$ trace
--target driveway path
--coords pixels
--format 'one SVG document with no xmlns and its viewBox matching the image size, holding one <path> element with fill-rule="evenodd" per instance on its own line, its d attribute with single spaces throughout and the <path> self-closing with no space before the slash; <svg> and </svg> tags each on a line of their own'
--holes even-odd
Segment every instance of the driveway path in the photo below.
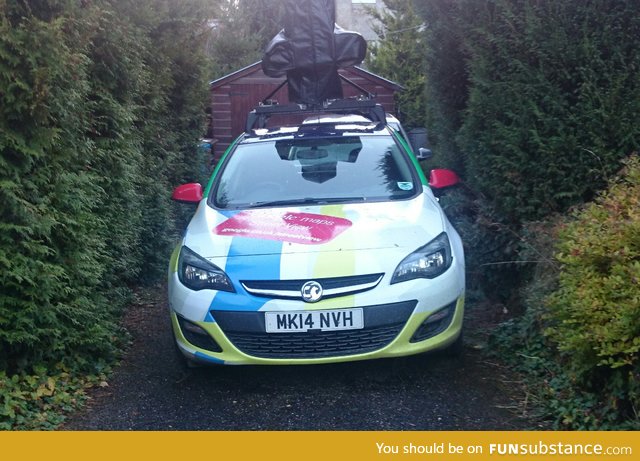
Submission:
<svg viewBox="0 0 640 461">
<path fill-rule="evenodd" d="M 126 326 L 132 334 L 133 342 L 121 364 L 111 378 L 108 387 L 95 390 L 87 407 L 69 419 L 62 429 L 79 430 L 512 430 L 528 428 L 527 421 L 517 417 L 506 407 L 513 407 L 513 390 L 503 385 L 505 370 L 485 362 L 479 351 L 468 347 L 463 357 L 454 359 L 436 354 L 398 359 L 314 366 L 259 367 L 255 366 L 221 367 L 185 370 L 174 352 L 165 301 L 148 300 L 131 306 L 126 318 Z"/>
</svg>

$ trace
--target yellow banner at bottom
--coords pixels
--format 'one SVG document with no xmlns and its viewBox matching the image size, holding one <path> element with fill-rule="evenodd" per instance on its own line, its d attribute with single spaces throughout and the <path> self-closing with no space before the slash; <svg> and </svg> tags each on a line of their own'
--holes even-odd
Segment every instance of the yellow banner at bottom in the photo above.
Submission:
<svg viewBox="0 0 640 461">
<path fill-rule="evenodd" d="M 602 457 L 623 460 L 640 460 L 640 432 L 269 432 L 204 432 L 0 432 L 0 445 L 4 459 L 81 460 L 125 460 L 129 459 L 176 460 L 258 460 L 262 461 L 315 460 L 330 461 L 343 460 L 374 460 L 378 461 L 443 459 L 460 460 L 559 460 L 588 460 Z"/>
</svg>

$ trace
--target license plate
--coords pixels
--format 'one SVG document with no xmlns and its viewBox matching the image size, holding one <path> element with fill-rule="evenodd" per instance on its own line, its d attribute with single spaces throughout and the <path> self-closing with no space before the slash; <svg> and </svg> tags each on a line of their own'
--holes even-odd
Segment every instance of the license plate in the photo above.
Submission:
<svg viewBox="0 0 640 461">
<path fill-rule="evenodd" d="M 349 309 L 282 312 L 265 312 L 265 324 L 267 333 L 295 333 L 306 332 L 311 330 L 326 331 L 332 331 L 356 329 L 360 329 L 364 328 L 363 311 L 361 308 Z"/>
</svg>

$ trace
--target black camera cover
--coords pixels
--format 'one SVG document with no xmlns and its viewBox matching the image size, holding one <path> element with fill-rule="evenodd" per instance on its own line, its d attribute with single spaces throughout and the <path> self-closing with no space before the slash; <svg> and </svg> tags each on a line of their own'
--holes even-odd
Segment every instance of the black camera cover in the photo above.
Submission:
<svg viewBox="0 0 640 461">
<path fill-rule="evenodd" d="M 318 105 L 327 100 L 343 98 L 342 86 L 338 73 L 339 68 L 357 65 L 363 61 L 366 51 L 366 42 L 360 34 L 344 30 L 335 24 L 335 0 L 288 0 L 288 13 L 284 29 L 272 39 L 265 51 L 262 62 L 263 71 L 267 76 L 276 77 L 287 76 L 290 101 L 300 104 Z"/>
</svg>

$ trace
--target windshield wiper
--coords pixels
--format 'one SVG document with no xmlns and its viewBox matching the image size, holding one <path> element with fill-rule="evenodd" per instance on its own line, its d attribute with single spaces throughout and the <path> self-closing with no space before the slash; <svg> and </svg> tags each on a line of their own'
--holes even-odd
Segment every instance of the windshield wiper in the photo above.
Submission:
<svg viewBox="0 0 640 461">
<path fill-rule="evenodd" d="M 347 197 L 329 197 L 325 198 L 317 199 L 319 203 L 330 203 L 351 202 L 358 202 L 367 201 L 367 197 L 357 196 L 349 196 Z"/>
<path fill-rule="evenodd" d="M 366 201 L 366 197 L 335 197 L 317 198 L 305 197 L 307 198 L 265 201 L 253 202 L 248 205 L 248 208 L 256 208 L 276 206 L 295 205 L 318 205 L 334 203 L 357 201 Z"/>
<path fill-rule="evenodd" d="M 248 208 L 257 208 L 274 206 L 293 205 L 318 204 L 318 199 L 306 197 L 308 198 L 292 199 L 277 200 L 263 201 L 253 202 L 248 205 Z"/>
</svg>

